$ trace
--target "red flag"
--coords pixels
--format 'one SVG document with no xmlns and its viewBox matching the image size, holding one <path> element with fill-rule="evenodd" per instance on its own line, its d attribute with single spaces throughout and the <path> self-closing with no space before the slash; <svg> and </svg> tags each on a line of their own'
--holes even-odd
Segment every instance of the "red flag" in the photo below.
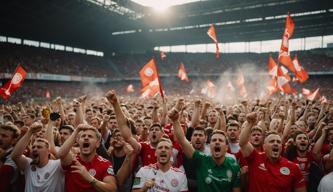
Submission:
<svg viewBox="0 0 333 192">
<path fill-rule="evenodd" d="M 310 95 L 311 93 L 312 92 L 308 89 L 304 88 L 302 88 L 302 94 L 306 96 Z"/>
<path fill-rule="evenodd" d="M 325 96 L 322 96 L 319 100 L 321 104 L 326 103 L 327 103 L 327 100 Z"/>
<path fill-rule="evenodd" d="M 288 94 L 292 93 L 296 93 L 295 89 L 292 88 L 289 83 L 290 79 L 289 81 L 285 75 L 284 75 L 282 70 L 280 69 L 282 68 L 278 68 L 277 75 L 277 87 L 283 92 Z"/>
<path fill-rule="evenodd" d="M 276 76 L 277 76 L 277 70 L 278 66 L 274 60 L 271 56 L 270 54 L 268 64 L 268 68 L 269 74 L 273 76 L 273 77 Z"/>
<path fill-rule="evenodd" d="M 317 88 L 314 92 L 308 95 L 307 94 L 307 99 L 311 101 L 315 100 L 319 95 L 319 88 Z"/>
<path fill-rule="evenodd" d="M 291 78 L 289 74 L 288 75 L 288 71 L 284 66 L 280 66 L 281 70 L 283 74 L 287 79 L 289 82 L 291 79 Z"/>
<path fill-rule="evenodd" d="M 160 51 L 160 57 L 162 61 L 164 58 L 166 58 L 166 54 L 162 51 Z"/>
<path fill-rule="evenodd" d="M 290 56 L 289 49 L 289 40 L 293 34 L 295 25 L 289 14 L 287 15 L 284 33 L 282 39 L 282 41 L 279 54 L 279 62 L 280 62 L 287 67 L 292 71 L 295 72 L 295 68 L 293 67 L 292 60 Z"/>
<path fill-rule="evenodd" d="M 295 69 L 295 74 L 297 79 L 302 83 L 304 83 L 309 77 L 307 71 L 300 65 L 297 55 L 295 55 L 294 60 L 292 62 Z"/>
<path fill-rule="evenodd" d="M 149 89 L 149 96 L 154 96 L 160 93 L 163 98 L 164 96 L 164 92 L 163 94 L 162 88 L 159 77 L 158 71 L 154 59 L 151 59 L 139 72 L 142 84 L 143 90 L 142 88 L 142 92 L 147 92 Z"/>
<path fill-rule="evenodd" d="M 129 86 L 128 84 L 127 90 L 126 88 L 127 93 L 131 93 L 135 92 L 134 88 L 132 84 L 130 84 Z"/>
<path fill-rule="evenodd" d="M 216 58 L 219 58 L 219 50 L 218 41 L 216 35 L 216 31 L 214 25 L 211 25 L 208 30 L 207 33 L 210 38 L 215 42 L 216 46 Z"/>
<path fill-rule="evenodd" d="M 201 90 L 201 93 L 206 95 L 210 98 L 214 98 L 216 95 L 216 86 L 209 80 L 207 80 L 206 85 L 206 87 Z"/>
<path fill-rule="evenodd" d="M 272 78 L 268 83 L 267 87 L 268 91 L 268 95 L 271 95 L 278 91 L 278 88 L 276 78 L 278 77 L 272 77 Z"/>
<path fill-rule="evenodd" d="M 181 63 L 181 64 L 178 71 L 178 77 L 182 80 L 188 81 L 188 79 L 186 71 L 183 63 Z"/>
<path fill-rule="evenodd" d="M 284 35 L 285 35 L 290 39 L 292 36 L 294 32 L 295 24 L 290 15 L 289 13 L 288 16 L 286 18 L 285 28 Z"/>
<path fill-rule="evenodd" d="M 0 89 L 0 93 L 3 98 L 3 99 L 7 100 L 13 93 L 14 91 L 20 87 L 23 83 L 25 79 L 27 74 L 25 70 L 19 65 L 16 69 L 14 74 L 11 80 L 9 81 Z"/>
<path fill-rule="evenodd" d="M 51 95 L 49 91 L 49 90 L 46 89 L 45 93 L 45 97 L 49 100 L 51 99 Z"/>
</svg>

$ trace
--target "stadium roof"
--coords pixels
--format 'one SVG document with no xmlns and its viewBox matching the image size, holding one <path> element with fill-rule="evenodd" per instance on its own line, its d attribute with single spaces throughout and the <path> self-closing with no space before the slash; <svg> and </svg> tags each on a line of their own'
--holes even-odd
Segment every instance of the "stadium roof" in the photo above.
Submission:
<svg viewBox="0 0 333 192">
<path fill-rule="evenodd" d="M 214 23 L 216 26 L 218 38 L 221 42 L 250 41 L 278 39 L 282 36 L 286 14 L 290 12 L 296 24 L 296 28 L 293 38 L 327 35 L 333 35 L 333 3 L 329 0 L 253 0 L 249 1 L 241 0 L 210 0 L 198 1 L 170 7 L 164 14 L 159 15 L 150 7 L 144 6 L 129 0 L 36 0 L 32 1 L 12 0 L 1 1 L 0 16 L 0 35 L 16 37 L 27 39 L 49 42 L 103 51 L 107 53 L 121 51 L 129 52 L 133 50 L 152 50 L 154 46 L 205 43 L 212 43 L 206 34 L 209 24 Z"/>
</svg>

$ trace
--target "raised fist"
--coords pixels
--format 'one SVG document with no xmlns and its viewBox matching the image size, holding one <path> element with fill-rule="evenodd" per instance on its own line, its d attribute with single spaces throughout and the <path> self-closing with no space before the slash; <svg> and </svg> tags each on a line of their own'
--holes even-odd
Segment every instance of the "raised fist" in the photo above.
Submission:
<svg viewBox="0 0 333 192">
<path fill-rule="evenodd" d="M 252 112 L 248 114 L 247 113 L 246 118 L 247 122 L 253 124 L 256 122 L 257 117 L 257 113 L 256 112 Z"/>
<path fill-rule="evenodd" d="M 173 108 L 169 111 L 168 116 L 171 120 L 175 122 L 176 121 L 179 119 L 179 111 L 175 108 Z"/>
<path fill-rule="evenodd" d="M 110 90 L 112 91 L 108 91 L 105 96 L 107 99 L 111 104 L 115 104 L 117 102 L 117 98 L 116 94 L 114 90 Z"/>
</svg>

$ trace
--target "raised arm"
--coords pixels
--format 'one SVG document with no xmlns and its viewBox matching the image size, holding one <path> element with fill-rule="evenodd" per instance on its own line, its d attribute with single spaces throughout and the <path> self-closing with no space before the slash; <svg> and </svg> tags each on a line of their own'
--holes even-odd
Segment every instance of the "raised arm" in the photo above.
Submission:
<svg viewBox="0 0 333 192">
<path fill-rule="evenodd" d="M 175 137 L 176 135 L 177 140 L 181 146 L 183 151 L 188 158 L 191 159 L 192 159 L 194 151 L 195 151 L 191 144 L 190 143 L 186 138 L 182 128 L 181 127 L 179 120 L 179 112 L 177 108 L 173 108 L 169 113 L 169 115 L 168 115 L 173 124 L 174 131 Z"/>
<path fill-rule="evenodd" d="M 291 125 L 293 125 L 295 122 L 295 115 L 296 103 L 294 102 L 293 101 L 291 105 L 292 105 L 290 112 L 290 117 L 283 131 L 282 138 L 281 137 L 282 143 L 285 143 L 287 138 L 288 138 L 288 135 L 290 131 Z"/>
<path fill-rule="evenodd" d="M 207 101 L 204 105 L 203 110 L 202 110 L 200 119 L 205 119 L 206 115 L 207 112 L 209 107 L 210 107 L 210 103 L 208 102 Z"/>
<path fill-rule="evenodd" d="M 15 162 L 19 168 L 20 170 L 24 170 L 28 162 L 27 158 L 24 155 L 23 157 L 23 153 L 28 144 L 29 144 L 31 136 L 34 134 L 39 132 L 42 128 L 42 124 L 38 123 L 33 123 L 26 134 L 19 140 L 15 146 L 11 155 L 11 157 Z"/>
<path fill-rule="evenodd" d="M 256 121 L 256 112 L 252 112 L 252 113 L 247 114 L 246 118 L 247 120 L 243 123 L 240 136 L 239 144 L 241 148 L 241 151 L 244 157 L 248 157 L 252 152 L 255 149 L 249 141 L 249 138 L 251 133 L 251 129 L 254 125 Z"/>
<path fill-rule="evenodd" d="M 320 160 L 322 156 L 321 152 L 323 145 L 325 141 L 328 130 L 328 127 L 327 126 L 323 128 L 322 131 L 320 138 L 317 140 L 314 146 L 312 151 L 314 158 L 318 161 Z"/>
<path fill-rule="evenodd" d="M 195 128 L 198 125 L 200 116 L 200 108 L 201 100 L 196 100 L 194 103 L 193 116 L 192 114 L 191 123 L 191 127 Z"/>
<path fill-rule="evenodd" d="M 75 117 L 75 126 L 77 126 L 83 123 L 84 123 L 83 108 L 83 104 L 78 101 L 79 100 L 74 99 L 73 102 L 73 107 L 76 114 Z"/>
<path fill-rule="evenodd" d="M 141 150 L 141 146 L 132 135 L 131 130 L 128 125 L 127 123 L 127 119 L 122 111 L 117 97 L 114 91 L 109 91 L 108 93 L 107 91 L 106 97 L 108 100 L 112 105 L 113 106 L 116 117 L 117 123 L 122 136 L 123 136 L 124 139 L 133 146 L 135 152 L 137 153 Z"/>
<path fill-rule="evenodd" d="M 49 119 L 48 118 L 48 122 L 46 126 L 47 130 L 46 128 L 46 139 L 47 139 L 49 143 L 50 149 L 51 154 L 55 156 L 57 158 L 58 158 L 57 156 L 57 152 L 55 147 L 54 138 L 53 130 L 55 126 L 54 125 L 54 121 L 52 121 Z"/>
<path fill-rule="evenodd" d="M 73 159 L 73 155 L 70 151 L 75 142 L 78 135 L 81 130 L 86 129 L 84 128 L 88 125 L 84 124 L 81 124 L 77 126 L 77 127 L 71 135 L 63 144 L 57 153 L 57 155 L 56 156 L 61 159 L 61 162 L 63 166 L 66 166 L 71 164 Z"/>
</svg>

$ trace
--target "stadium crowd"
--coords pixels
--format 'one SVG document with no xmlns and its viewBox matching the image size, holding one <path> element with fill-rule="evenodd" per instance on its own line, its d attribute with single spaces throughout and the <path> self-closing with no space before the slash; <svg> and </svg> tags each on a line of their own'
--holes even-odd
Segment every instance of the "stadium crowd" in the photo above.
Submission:
<svg viewBox="0 0 333 192">
<path fill-rule="evenodd" d="M 268 97 L 263 99 L 247 100 L 243 99 L 234 104 L 222 105 L 206 98 L 193 96 L 171 96 L 164 98 L 141 99 L 137 98 L 121 97 L 114 91 L 107 91 L 100 97 L 79 96 L 70 102 L 59 97 L 54 100 L 40 105 L 33 102 L 1 105 L 0 148 L 0 191 L 56 191 L 182 191 L 246 191 L 255 192 L 268 191 L 277 192 L 298 191 L 313 191 L 326 192 L 333 191 L 333 106 L 331 101 L 324 103 L 289 97 Z"/>
</svg>

